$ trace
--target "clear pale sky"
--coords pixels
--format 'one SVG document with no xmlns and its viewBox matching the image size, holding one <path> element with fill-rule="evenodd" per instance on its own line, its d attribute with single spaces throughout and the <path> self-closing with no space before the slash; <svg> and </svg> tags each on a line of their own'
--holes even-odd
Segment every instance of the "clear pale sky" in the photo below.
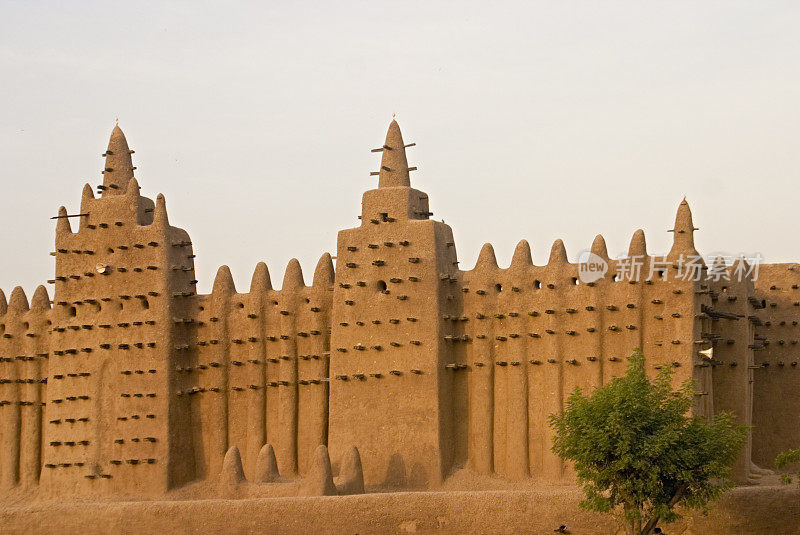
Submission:
<svg viewBox="0 0 800 535">
<path fill-rule="evenodd" d="M 453 226 L 462 269 L 471 269 L 483 242 L 492 242 L 505 267 L 518 240 L 529 240 L 537 263 L 545 263 L 553 240 L 563 238 L 572 260 L 602 232 L 613 256 L 625 251 L 635 229 L 644 228 L 651 253 L 667 252 L 676 206 L 686 194 L 694 214 L 698 249 L 703 253 L 759 252 L 772 262 L 800 260 L 800 187 L 800 5 L 796 2 L 468 2 L 371 2 L 326 2 L 0 2 L 0 289 L 23 285 L 28 294 L 53 275 L 54 220 L 60 204 L 77 214 L 83 183 L 101 183 L 102 154 L 117 116 L 133 150 L 143 195 L 165 194 L 171 223 L 189 230 L 196 251 L 199 289 L 207 293 L 218 265 L 230 265 L 240 291 L 246 291 L 255 263 L 265 260 L 278 287 L 289 258 L 300 259 L 308 283 L 320 254 L 335 251 L 337 230 L 357 225 L 362 191 L 375 186 L 379 157 L 369 150 L 381 145 L 393 112 L 411 149 L 412 185 L 429 193 L 434 216 Z"/>
</svg>

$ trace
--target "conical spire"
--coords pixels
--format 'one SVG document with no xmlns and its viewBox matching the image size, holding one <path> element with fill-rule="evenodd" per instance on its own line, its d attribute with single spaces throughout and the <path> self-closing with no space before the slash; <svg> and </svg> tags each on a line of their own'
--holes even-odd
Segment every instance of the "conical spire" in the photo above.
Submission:
<svg viewBox="0 0 800 535">
<path fill-rule="evenodd" d="M 0 288 L 0 315 L 4 315 L 7 311 L 7 304 L 6 297 L 3 291 Z"/>
<path fill-rule="evenodd" d="M 81 206 L 83 210 L 84 205 L 83 203 L 88 200 L 92 200 L 95 199 L 94 193 L 92 188 L 90 184 L 86 183 L 82 191 L 82 202 Z"/>
<path fill-rule="evenodd" d="M 594 238 L 591 248 L 591 252 L 596 255 L 602 258 L 607 260 L 609 258 L 608 255 L 607 246 L 603 236 L 599 234 Z"/>
<path fill-rule="evenodd" d="M 688 203 L 685 196 L 678 208 L 676 216 L 674 229 L 671 231 L 674 233 L 673 240 L 673 245 L 667 258 L 673 259 L 681 255 L 696 256 L 698 254 L 695 248 L 693 237 L 693 233 L 696 229 L 693 224 L 692 214 Z"/>
<path fill-rule="evenodd" d="M 61 206 L 58 211 L 57 228 L 56 226 L 57 233 L 72 233 L 71 225 L 69 220 L 66 208 L 63 206 Z"/>
<path fill-rule="evenodd" d="M 381 167 L 379 173 L 379 188 L 404 186 L 409 188 L 410 184 L 409 171 L 405 150 L 405 146 L 398 123 L 393 119 L 388 130 L 385 143 L 382 150 Z"/>
<path fill-rule="evenodd" d="M 490 243 L 485 243 L 482 247 L 474 269 L 498 269 L 498 266 L 494 249 Z"/>
<path fill-rule="evenodd" d="M 327 288 L 331 286 L 334 280 L 334 269 L 331 256 L 330 254 L 326 252 L 320 258 L 316 267 L 313 279 L 313 284 L 314 286 Z"/>
<path fill-rule="evenodd" d="M 645 235 L 643 229 L 637 229 L 633 235 L 629 247 L 628 256 L 632 258 L 633 257 L 643 257 L 647 256 L 647 252 Z"/>
<path fill-rule="evenodd" d="M 124 134 L 118 125 L 113 128 L 109 142 L 108 148 L 105 154 L 105 167 L 103 171 L 103 185 L 105 188 L 102 192 L 103 197 L 110 194 L 120 194 L 126 191 L 129 181 L 133 176 L 133 169 L 130 150 Z"/>
<path fill-rule="evenodd" d="M 40 310 L 45 310 L 50 309 L 50 300 L 47 291 L 45 287 L 40 284 L 36 289 L 32 297 L 30 305 L 31 309 Z"/>
<path fill-rule="evenodd" d="M 169 222 L 168 217 L 164 195 L 159 193 L 156 199 L 156 204 L 154 210 L 153 219 L 153 223 L 156 227 L 160 227 L 165 228 L 169 226 Z"/>
<path fill-rule="evenodd" d="M 223 265 L 218 270 L 213 285 L 212 294 L 218 295 L 221 294 L 232 294 L 236 293 L 235 284 L 230 269 L 227 265 Z"/>
<path fill-rule="evenodd" d="M 250 293 L 262 293 L 272 289 L 271 280 L 267 265 L 263 262 L 259 262 L 255 269 L 251 280 Z"/>
<path fill-rule="evenodd" d="M 12 290 L 8 305 L 8 308 L 13 309 L 19 312 L 24 312 L 29 310 L 29 306 L 27 298 L 25 293 L 22 287 L 18 286 Z"/>
<path fill-rule="evenodd" d="M 125 192 L 126 195 L 134 199 L 140 197 L 140 187 L 138 181 L 134 176 L 128 182 Z"/>
<path fill-rule="evenodd" d="M 553 264 L 564 264 L 568 263 L 568 259 L 566 249 L 562 239 L 558 239 L 552 244 L 550 256 L 548 261 L 548 265 Z"/>
<path fill-rule="evenodd" d="M 302 271 L 299 261 L 293 258 L 288 262 L 285 272 L 282 286 L 282 290 L 301 288 L 305 285 L 304 283 Z"/>
</svg>

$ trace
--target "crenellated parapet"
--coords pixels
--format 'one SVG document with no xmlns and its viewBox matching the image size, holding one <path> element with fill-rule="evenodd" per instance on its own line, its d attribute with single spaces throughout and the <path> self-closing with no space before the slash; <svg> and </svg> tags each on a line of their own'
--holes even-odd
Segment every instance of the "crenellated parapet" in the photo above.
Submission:
<svg viewBox="0 0 800 535">
<path fill-rule="evenodd" d="M 50 301 L 45 288 L 39 285 L 29 303 L 22 288 L 15 287 L 7 304 L 4 294 L 0 290 L 0 485 L 6 489 L 21 485 L 27 487 L 38 483 L 42 462 L 43 433 L 42 428 L 47 385 L 51 312 Z"/>
<path fill-rule="evenodd" d="M 428 195 L 412 187 L 406 149 L 398 123 L 392 121 L 382 147 L 376 187 L 364 193 L 358 226 L 338 232 L 336 257 L 323 253 L 308 284 L 298 260 L 289 261 L 278 290 L 265 263 L 256 265 L 248 291 L 238 291 L 228 266 L 218 268 L 210 294 L 198 295 L 192 242 L 187 232 L 170 224 L 164 196 L 142 197 L 129 146 L 119 126 L 114 128 L 106 153 L 98 197 L 87 183 L 75 215 L 61 207 L 56 218 L 53 302 L 41 286 L 28 301 L 21 287 L 0 296 L 0 485 L 5 489 L 40 486 L 44 492 L 126 496 L 157 496 L 189 483 L 206 482 L 219 497 L 237 497 L 260 491 L 256 486 L 291 481 L 298 493 L 309 495 L 352 494 L 368 488 L 435 488 L 458 468 L 514 480 L 571 481 L 575 473 L 552 453 L 553 432 L 547 418 L 562 411 L 571 391 L 595 389 L 624 374 L 632 351 L 643 349 L 650 374 L 671 367 L 675 385 L 693 379 L 697 388 L 696 414 L 711 416 L 724 409 L 755 425 L 753 439 L 735 464 L 739 482 L 754 482 L 762 472 L 750 459 L 768 465 L 777 452 L 800 443 L 792 408 L 800 404 L 796 330 L 800 316 L 800 267 L 795 264 L 762 265 L 758 278 L 744 261 L 704 263 L 695 246 L 693 216 L 685 198 L 678 207 L 669 254 L 658 256 L 648 252 L 644 231 L 634 231 L 626 257 L 612 259 L 600 234 L 574 263 L 561 239 L 552 244 L 546 264 L 534 265 L 528 241 L 518 242 L 509 267 L 499 267 L 492 244 L 484 245 L 473 269 L 459 270 L 452 228 L 432 218 Z"/>
<path fill-rule="evenodd" d="M 519 242 L 509 268 L 499 268 L 491 244 L 484 245 L 474 268 L 461 274 L 463 282 L 463 310 L 457 315 L 465 327 L 469 384 L 468 393 L 469 415 L 468 436 L 469 466 L 481 473 L 497 473 L 510 478 L 539 477 L 558 480 L 568 475 L 567 468 L 552 452 L 552 432 L 546 417 L 561 410 L 574 388 L 590 391 L 624 373 L 629 355 L 638 347 L 646 353 L 652 374 L 666 365 L 675 368 L 675 384 L 690 378 L 699 383 L 698 409 L 709 415 L 713 409 L 709 372 L 699 365 L 698 352 L 711 347 L 712 337 L 709 318 L 701 313 L 710 303 L 707 283 L 677 278 L 677 255 L 693 252 L 691 215 L 685 202 L 680 206 L 676 229 L 679 236 L 669 258 L 650 257 L 641 229 L 633 235 L 626 259 L 610 260 L 602 235 L 596 238 L 589 251 L 608 268 L 593 281 L 581 276 L 579 264 L 570 262 L 562 240 L 554 242 L 547 265 L 534 266 L 527 241 Z"/>
<path fill-rule="evenodd" d="M 53 318 L 42 479 L 49 491 L 68 485 L 80 492 L 95 493 L 124 492 L 159 493 L 194 478 L 194 468 L 186 463 L 186 406 L 176 396 L 175 367 L 186 359 L 186 329 L 174 319 L 182 317 L 186 299 L 195 295 L 194 263 L 188 233 L 169 224 L 164 197 L 159 195 L 156 202 L 141 196 L 138 181 L 133 176 L 129 150 L 119 127 L 114 129 L 105 160 L 103 195 L 96 199 L 89 184 L 83 190 L 80 213 L 72 215 L 60 208 L 56 233 L 56 264 Z M 75 231 L 69 219 L 78 219 Z"/>
<path fill-rule="evenodd" d="M 238 293 L 227 265 L 219 269 L 211 295 L 198 295 L 194 301 L 195 338 L 192 342 L 192 363 L 181 371 L 190 380 L 183 392 L 190 400 L 195 428 L 193 432 L 198 470 L 202 478 L 219 472 L 225 453 L 235 445 L 241 453 L 245 474 L 254 471 L 259 453 L 265 443 L 274 443 L 282 475 L 304 473 L 316 445 L 327 443 L 327 408 L 330 313 L 334 272 L 330 255 L 326 254 L 319 260 L 312 286 L 306 286 L 299 263 L 293 259 L 287 266 L 281 290 L 273 289 L 266 264 L 259 263 L 254 272 L 249 293 Z"/>
</svg>

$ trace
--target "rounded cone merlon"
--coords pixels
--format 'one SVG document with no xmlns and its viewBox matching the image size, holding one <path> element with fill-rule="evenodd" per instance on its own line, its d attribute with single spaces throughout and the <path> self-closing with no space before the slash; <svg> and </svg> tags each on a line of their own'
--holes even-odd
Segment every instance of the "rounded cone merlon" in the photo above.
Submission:
<svg viewBox="0 0 800 535">
<path fill-rule="evenodd" d="M 594 239 L 591 248 L 591 252 L 596 255 L 604 259 L 609 259 L 607 247 L 604 237 L 599 233 Z"/>
<path fill-rule="evenodd" d="M 232 294 L 236 293 L 235 284 L 230 269 L 227 265 L 223 265 L 218 270 L 214 282 L 212 290 L 212 294 L 218 295 L 219 294 Z"/>
<path fill-rule="evenodd" d="M 331 255 L 326 252 L 320 258 L 316 267 L 313 279 L 313 285 L 319 287 L 330 287 L 334 280 L 334 268 Z"/>
<path fill-rule="evenodd" d="M 302 270 L 299 261 L 294 258 L 289 261 L 286 268 L 281 290 L 292 289 L 303 288 L 305 285 L 303 278 Z"/>
<path fill-rule="evenodd" d="M 69 232 L 67 233 L 72 233 L 71 225 L 69 220 L 67 211 L 65 207 L 61 206 L 58 211 L 58 217 L 56 229 L 58 233 Z"/>
<path fill-rule="evenodd" d="M 47 290 L 43 285 L 39 285 L 36 289 L 31 299 L 30 308 L 36 310 L 46 310 L 50 309 L 50 301 Z"/>
<path fill-rule="evenodd" d="M 29 311 L 29 305 L 28 300 L 24 291 L 22 287 L 18 286 L 13 289 L 9 299 L 8 306 L 9 309 L 13 309 L 19 312 Z"/>
<path fill-rule="evenodd" d="M 307 474 L 301 486 L 300 493 L 304 496 L 332 496 L 337 495 L 337 490 L 334 484 L 332 476 L 332 471 L 327 446 L 321 445 L 316 448 L 310 467 Z"/>
<path fill-rule="evenodd" d="M 140 195 L 140 187 L 138 181 L 135 177 L 131 177 L 128 181 L 125 192 L 125 195 L 132 198 L 138 198 Z"/>
<path fill-rule="evenodd" d="M 518 243 L 512 256 L 511 267 L 527 267 L 533 265 L 530 244 L 524 239 Z"/>
<path fill-rule="evenodd" d="M 568 263 L 568 259 L 566 249 L 562 239 L 558 239 L 552 244 L 550 256 L 548 261 L 548 265 L 553 264 L 564 264 Z"/>
<path fill-rule="evenodd" d="M 165 227 L 169 226 L 169 221 L 166 206 L 165 196 L 159 192 L 156 199 L 156 205 L 154 211 L 153 224 L 159 226 Z"/>
<path fill-rule="evenodd" d="M 634 233 L 629 246 L 628 257 L 640 257 L 647 256 L 647 251 L 645 235 L 643 229 L 637 229 Z"/>
<path fill-rule="evenodd" d="M 0 315 L 4 315 L 7 311 L 7 303 L 5 293 L 0 288 Z"/>
<path fill-rule="evenodd" d="M 339 485 L 337 485 L 337 489 L 340 495 L 362 494 L 365 492 L 364 483 L 362 462 L 357 447 L 353 445 L 346 450 L 342 458 L 340 466 Z"/>
<path fill-rule="evenodd" d="M 404 143 L 398 123 L 394 119 L 390 124 L 383 149 L 379 174 L 379 188 L 388 187 L 410 187 L 410 183 L 409 172 Z"/>
<path fill-rule="evenodd" d="M 223 462 L 221 473 L 221 483 L 237 483 L 245 481 L 245 477 L 242 464 L 241 457 L 238 447 L 232 446 L 226 453 Z"/>
<path fill-rule="evenodd" d="M 485 243 L 481 249 L 474 269 L 498 269 L 497 260 L 493 246 L 489 243 Z"/>
<path fill-rule="evenodd" d="M 261 293 L 272 289 L 271 280 L 268 268 L 265 262 L 258 262 L 251 279 L 250 292 L 253 293 Z"/>
<path fill-rule="evenodd" d="M 86 183 L 83 188 L 82 193 L 82 202 L 95 199 L 94 192 L 91 185 L 87 183 Z"/>
<path fill-rule="evenodd" d="M 255 478 L 255 482 L 259 483 L 268 482 L 273 482 L 279 479 L 279 473 L 275 453 L 271 444 L 265 444 L 261 449 L 258 454 L 256 462 Z"/>
</svg>

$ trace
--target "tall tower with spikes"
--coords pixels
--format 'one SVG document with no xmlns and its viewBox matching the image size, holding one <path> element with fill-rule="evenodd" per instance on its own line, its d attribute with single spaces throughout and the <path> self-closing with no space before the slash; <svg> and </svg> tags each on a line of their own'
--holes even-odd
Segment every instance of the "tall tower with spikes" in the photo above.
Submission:
<svg viewBox="0 0 800 535">
<path fill-rule="evenodd" d="M 319 445 L 328 445 L 335 473 L 358 447 L 368 488 L 432 488 L 458 467 L 511 479 L 569 480 L 575 473 L 553 453 L 548 415 L 560 412 L 574 387 L 590 391 L 625 373 L 626 358 L 638 347 L 644 351 L 649 372 L 672 366 L 675 385 L 691 377 L 698 387 L 696 413 L 708 416 L 727 409 L 754 426 L 753 443 L 736 462 L 737 481 L 755 481 L 760 473 L 750 457 L 765 463 L 800 441 L 800 425 L 786 414 L 800 405 L 797 370 L 800 320 L 800 265 L 762 264 L 757 281 L 745 262 L 699 264 L 700 280 L 680 280 L 681 263 L 697 258 L 691 209 L 685 199 L 678 206 L 671 249 L 665 258 L 648 252 L 643 231 L 634 232 L 627 258 L 641 262 L 640 277 L 626 276 L 625 259 L 610 259 L 602 235 L 595 238 L 590 250 L 608 266 L 598 279 L 585 281 L 560 239 L 553 244 L 547 265 L 533 265 L 529 243 L 520 241 L 508 268 L 499 267 L 491 244 L 485 244 L 473 269 L 460 271 L 451 228 L 431 218 L 428 195 L 411 187 L 407 148 L 396 120 L 391 122 L 381 153 L 376 187 L 364 193 L 359 226 L 339 232 L 336 270 L 325 252 L 308 287 L 296 259 L 288 264 L 281 289 L 273 288 L 266 264 L 258 264 L 248 293 L 237 290 L 228 267 L 220 267 L 210 295 L 197 295 L 191 240 L 186 232 L 169 224 L 164 197 L 142 197 L 123 130 L 115 126 L 106 153 L 99 196 L 86 184 L 77 213 L 58 210 L 53 301 L 41 286 L 29 302 L 22 288 L 0 294 L 0 490 L 40 485 L 51 493 L 157 495 L 188 482 L 220 480 L 220 473 L 238 464 L 249 482 L 264 481 L 265 460 L 287 479 L 313 474 Z"/>
<path fill-rule="evenodd" d="M 174 367 L 182 362 L 186 335 L 172 318 L 182 316 L 183 300 L 195 293 L 193 257 L 187 232 L 169 225 L 164 197 L 159 195 L 156 202 L 141 196 L 128 145 L 121 128 L 114 127 L 106 154 L 101 197 L 96 199 L 89 184 L 84 187 L 79 215 L 70 216 L 62 206 L 57 226 L 54 307 L 45 428 L 43 483 L 47 488 L 70 488 L 91 493 L 130 492 L 158 494 L 192 477 L 192 467 L 188 465 L 188 411 L 183 400 L 173 395 L 178 386 Z"/>
<path fill-rule="evenodd" d="M 338 236 L 338 265 L 334 296 L 331 340 L 329 446 L 334 460 L 350 446 L 356 445 L 362 455 L 366 485 L 425 487 L 438 484 L 446 475 L 452 460 L 452 380 L 444 368 L 451 358 L 450 349 L 443 341 L 445 327 L 442 315 L 455 309 L 457 261 L 450 226 L 431 219 L 427 194 L 411 187 L 405 146 L 397 121 L 391 121 L 383 147 L 375 150 L 382 153 L 378 187 L 363 194 L 360 227 L 341 231 Z"/>
</svg>

